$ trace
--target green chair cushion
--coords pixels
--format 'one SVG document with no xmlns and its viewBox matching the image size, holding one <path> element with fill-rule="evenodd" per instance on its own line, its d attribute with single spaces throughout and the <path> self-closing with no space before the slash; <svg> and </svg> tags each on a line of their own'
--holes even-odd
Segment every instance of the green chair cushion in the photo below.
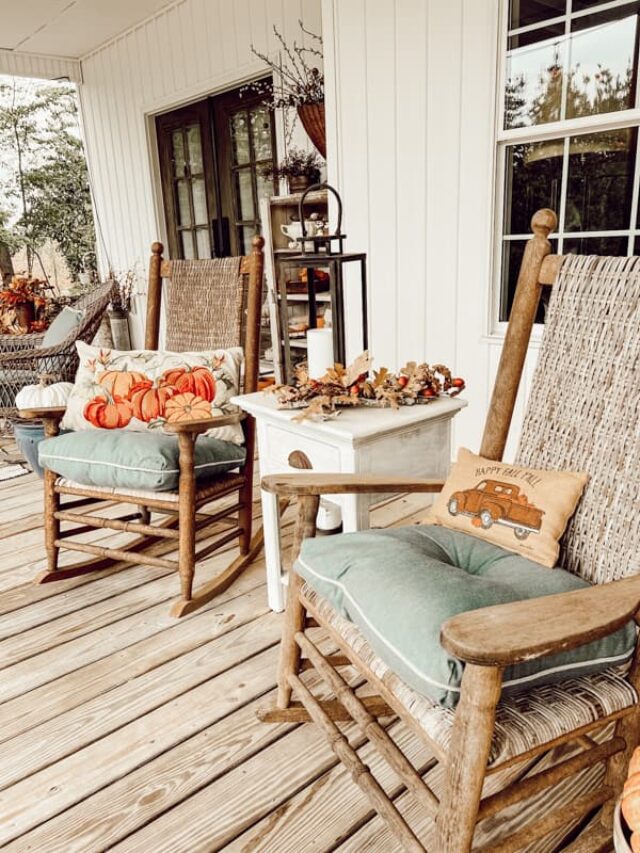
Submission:
<svg viewBox="0 0 640 853">
<path fill-rule="evenodd" d="M 549 569 L 475 537 L 438 526 L 418 525 L 388 530 L 378 530 L 305 540 L 295 569 L 316 592 L 328 601 L 341 615 L 356 624 L 378 656 L 416 691 L 445 707 L 454 707 L 458 700 L 464 664 L 444 650 L 439 639 L 441 626 L 447 619 L 459 613 L 493 605 L 589 587 L 585 581 L 561 569 Z M 633 621 L 607 637 L 572 650 L 507 668 L 503 677 L 504 693 L 600 671 L 628 660 L 635 649 L 636 633 Z"/>
<path fill-rule="evenodd" d="M 56 346 L 62 343 L 73 333 L 79 331 L 85 315 L 84 311 L 65 306 L 62 310 L 55 318 L 45 333 L 41 345 L 42 348 L 48 348 Z"/>
<path fill-rule="evenodd" d="M 136 432 L 95 429 L 68 433 L 47 439 L 40 444 L 39 453 L 40 465 L 82 485 L 140 490 L 171 491 L 177 490 L 179 473 L 177 436 L 152 431 Z M 200 436 L 195 444 L 195 473 L 198 482 L 203 482 L 242 465 L 246 457 L 245 449 L 233 443 L 210 437 Z"/>
</svg>

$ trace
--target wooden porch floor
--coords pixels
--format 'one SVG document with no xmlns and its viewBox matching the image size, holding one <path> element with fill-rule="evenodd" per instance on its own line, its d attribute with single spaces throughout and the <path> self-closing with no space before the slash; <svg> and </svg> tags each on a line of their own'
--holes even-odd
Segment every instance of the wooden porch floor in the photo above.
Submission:
<svg viewBox="0 0 640 853">
<path fill-rule="evenodd" d="M 255 709 L 273 698 L 281 616 L 268 611 L 262 557 L 232 588 L 201 611 L 178 622 L 169 616 L 170 600 L 177 595 L 177 578 L 164 570 L 136 567 L 38 587 L 30 582 L 43 563 L 41 483 L 33 474 L 0 483 L 0 844 L 10 851 L 172 851 L 296 851 L 394 851 L 398 848 L 313 726 L 260 724 Z M 371 523 L 380 527 L 414 522 L 424 514 L 424 496 L 402 497 L 373 510 Z M 388 789 L 403 802 L 402 787 L 376 759 L 353 726 L 344 729 Z M 197 571 L 201 580 L 227 562 L 231 553 L 207 560 Z M 389 728 L 399 743 L 409 744 L 409 734 L 396 720 Z M 409 748 L 418 765 L 427 758 L 416 743 Z M 284 518 L 285 540 L 291 540 L 291 513 Z M 534 849 L 558 849 L 558 838 Z M 104 530 L 90 536 L 107 538 Z"/>
</svg>

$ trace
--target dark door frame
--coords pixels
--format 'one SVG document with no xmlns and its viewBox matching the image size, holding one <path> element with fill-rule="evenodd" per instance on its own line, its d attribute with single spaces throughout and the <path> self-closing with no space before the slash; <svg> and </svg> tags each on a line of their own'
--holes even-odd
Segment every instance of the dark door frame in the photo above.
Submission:
<svg viewBox="0 0 640 853">
<path fill-rule="evenodd" d="M 200 125 L 207 205 L 210 246 L 214 256 L 241 255 L 236 224 L 251 226 L 259 217 L 256 172 L 251 169 L 255 220 L 240 220 L 232 179 L 233 164 L 229 126 L 230 115 L 238 105 L 239 86 L 232 89 L 209 95 L 189 105 L 156 115 L 155 120 L 163 210 L 170 256 L 176 258 L 183 256 L 180 231 L 194 229 L 179 225 L 176 185 L 180 177 L 174 174 L 171 143 L 173 131 L 193 122 Z M 242 107 L 251 108 L 260 104 L 265 96 L 245 91 L 242 95 Z M 275 123 L 271 121 L 271 145 L 274 163 L 277 159 Z M 255 164 L 253 141 L 249 132 L 250 164 Z M 192 224 L 195 220 L 191 209 Z M 190 194 L 189 205 L 193 206 Z M 186 149 L 186 134 L 184 144 Z"/>
</svg>

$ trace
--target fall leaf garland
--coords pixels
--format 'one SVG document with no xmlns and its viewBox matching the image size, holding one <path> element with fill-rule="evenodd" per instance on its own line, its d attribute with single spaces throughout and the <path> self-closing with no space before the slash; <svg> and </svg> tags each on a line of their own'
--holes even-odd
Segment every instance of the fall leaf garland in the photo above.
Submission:
<svg viewBox="0 0 640 853">
<path fill-rule="evenodd" d="M 296 408 L 305 409 L 295 420 L 319 418 L 325 419 L 337 416 L 341 407 L 365 406 L 398 408 L 402 406 L 428 403 L 442 396 L 457 396 L 465 387 L 464 379 L 453 377 L 449 368 L 442 364 L 430 365 L 426 363 L 408 362 L 397 374 L 384 367 L 376 371 L 371 370 L 372 360 L 368 352 L 363 352 L 348 368 L 336 363 L 321 379 L 310 379 L 305 363 L 295 368 L 293 384 L 273 386 L 267 390 L 275 395 L 282 408 Z"/>
</svg>

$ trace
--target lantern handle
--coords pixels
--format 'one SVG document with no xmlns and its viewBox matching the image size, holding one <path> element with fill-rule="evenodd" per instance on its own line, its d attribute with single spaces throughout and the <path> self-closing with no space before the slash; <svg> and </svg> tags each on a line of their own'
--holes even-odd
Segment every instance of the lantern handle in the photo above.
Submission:
<svg viewBox="0 0 640 853">
<path fill-rule="evenodd" d="M 336 189 L 326 182 L 322 182 L 309 186 L 303 193 L 299 202 L 299 216 L 301 224 L 301 228 L 302 240 L 307 236 L 304 213 L 304 203 L 308 194 L 315 191 L 319 191 L 324 189 L 330 191 L 334 196 L 337 202 L 338 208 L 337 227 L 335 232 L 335 236 L 341 236 L 342 214 L 342 201 L 340 196 Z"/>
</svg>

